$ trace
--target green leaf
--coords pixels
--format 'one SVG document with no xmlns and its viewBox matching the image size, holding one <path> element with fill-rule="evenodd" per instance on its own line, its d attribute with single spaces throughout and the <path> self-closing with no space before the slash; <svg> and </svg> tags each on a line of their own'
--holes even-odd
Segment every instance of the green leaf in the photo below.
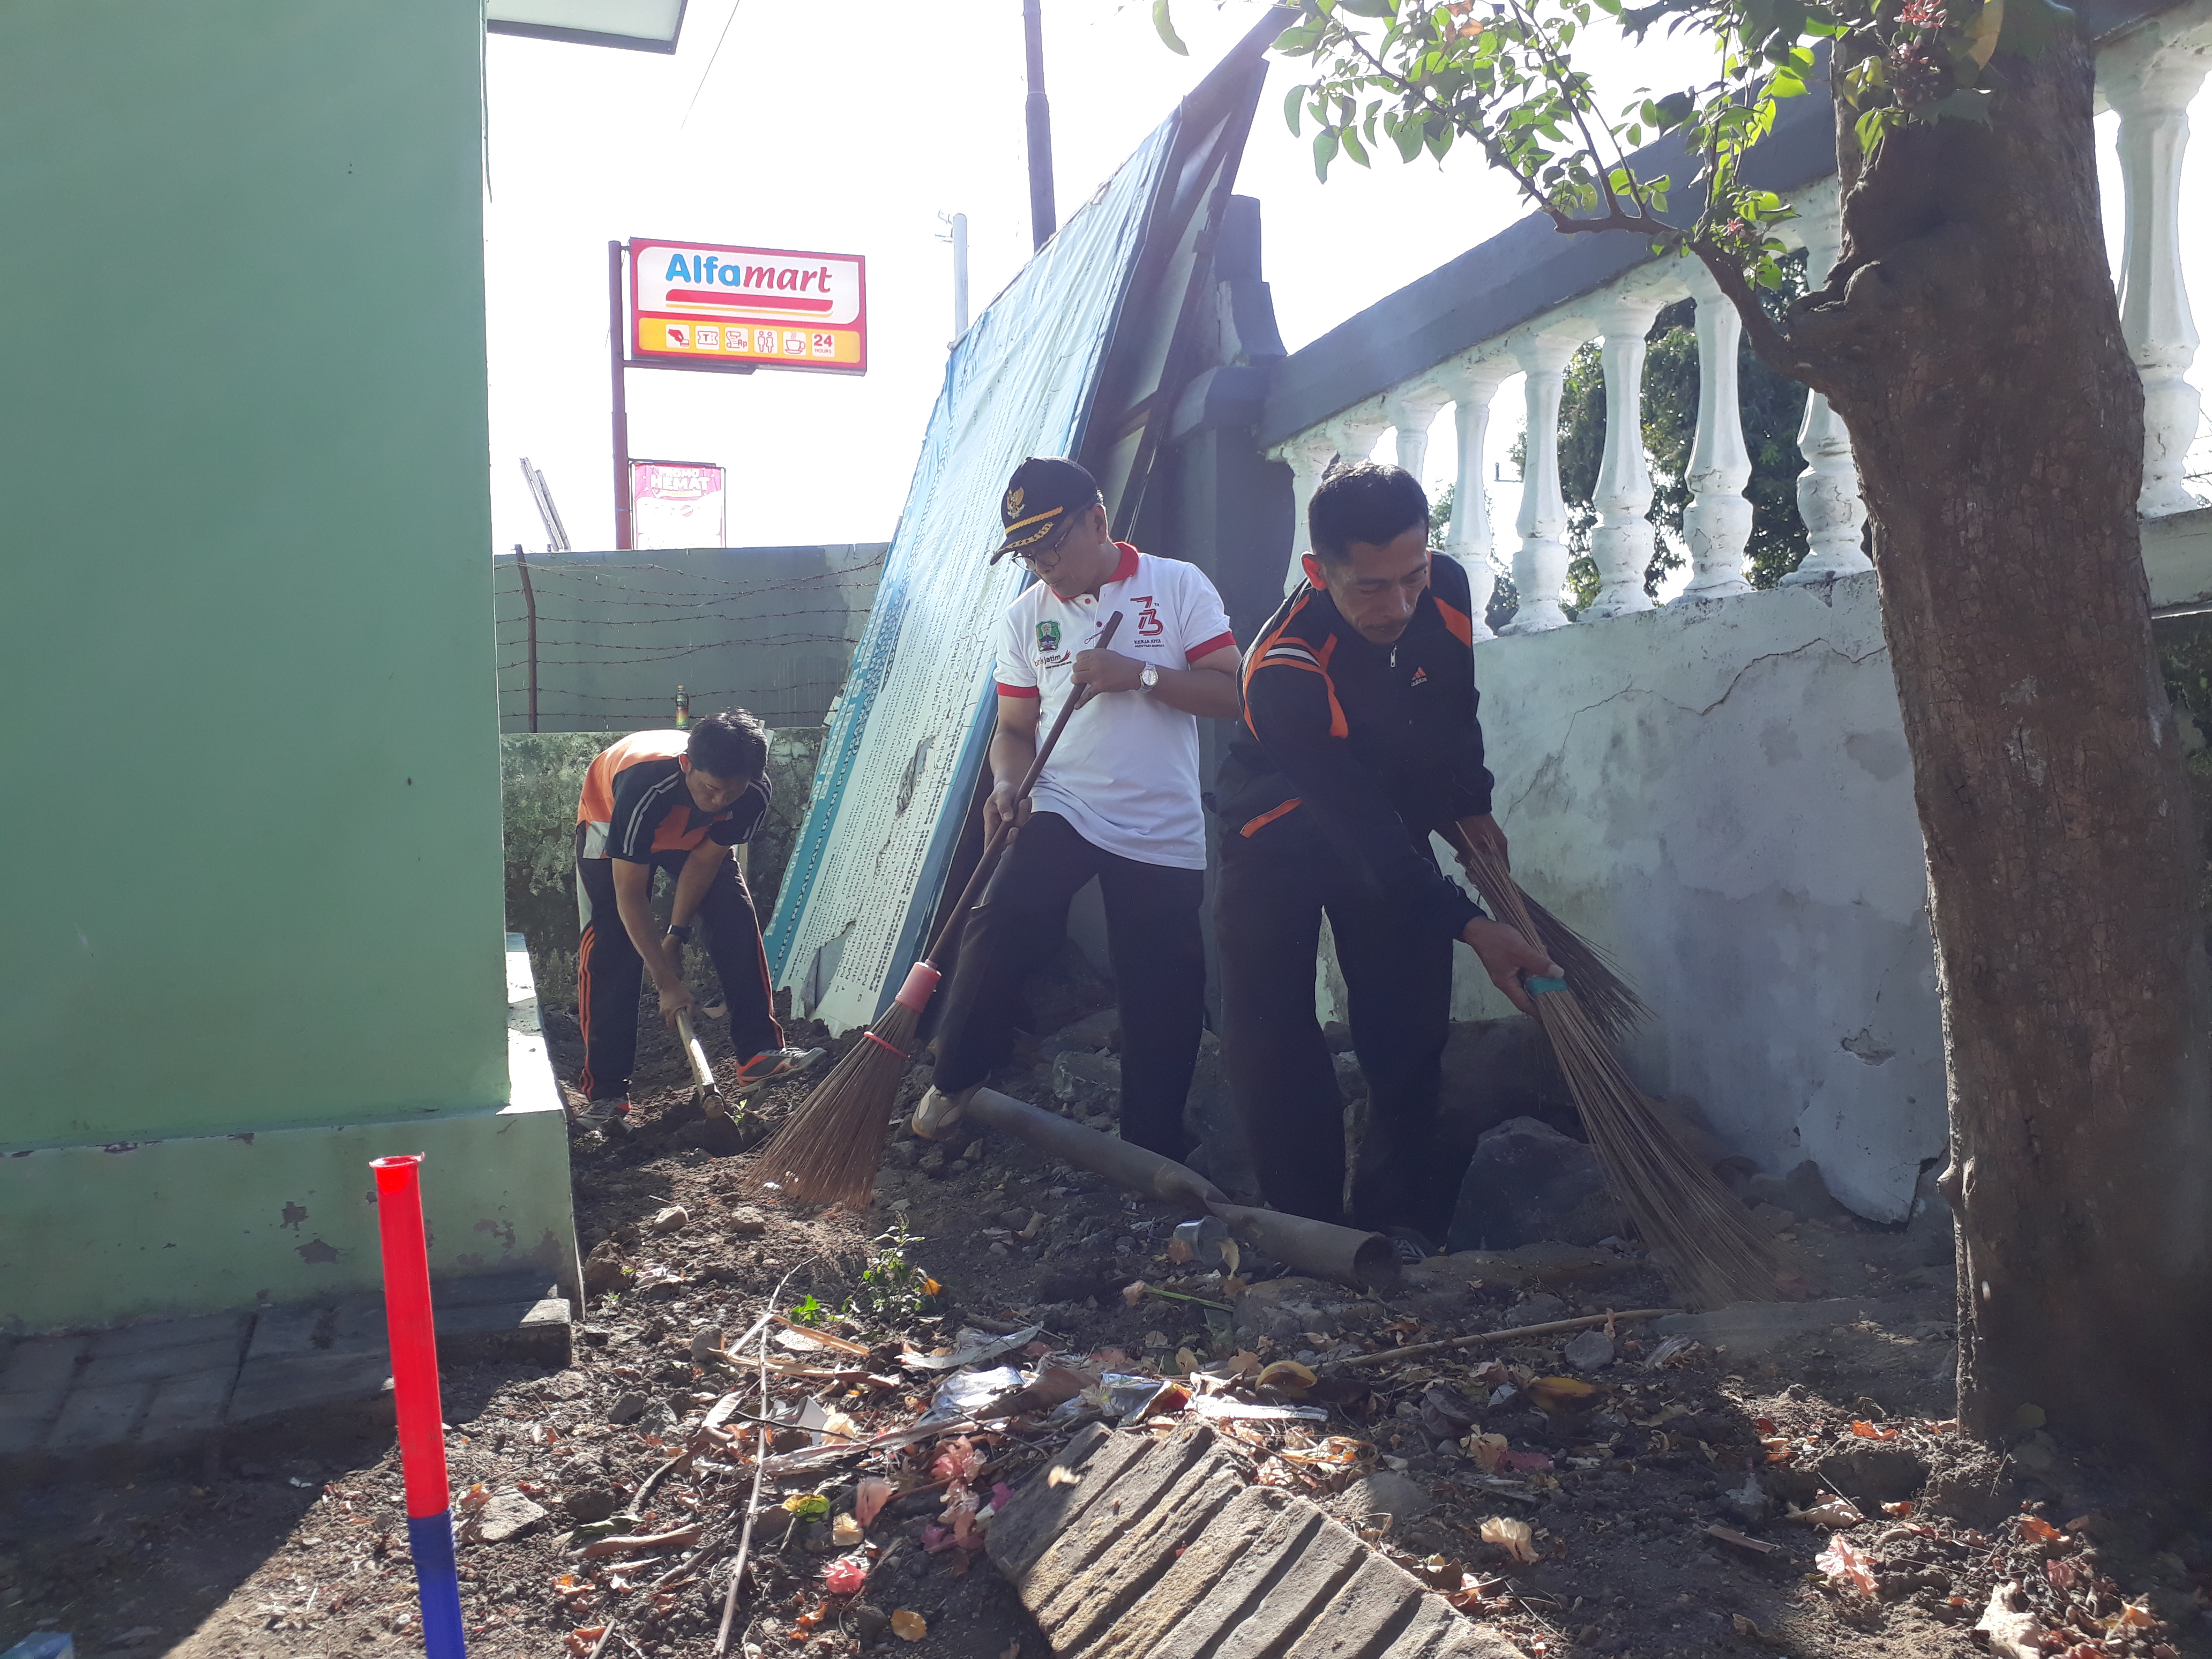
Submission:
<svg viewBox="0 0 2212 1659">
<path fill-rule="evenodd" d="M 1360 15 L 1372 18 L 1395 21 L 1398 9 L 1398 0 L 1337 0 L 1338 9 Z"/>
<path fill-rule="evenodd" d="M 1285 101 L 1284 112 L 1286 123 L 1292 136 L 1301 136 L 1301 106 L 1306 90 L 1303 85 L 1293 85 L 1289 90 Z"/>
<path fill-rule="evenodd" d="M 1170 16 L 1170 0 L 1152 0 L 1152 15 L 1155 27 L 1164 43 L 1170 50 L 1179 55 L 1188 56 L 1188 49 L 1176 33 Z"/>
<path fill-rule="evenodd" d="M 1347 126 L 1342 131 L 1341 142 L 1343 152 L 1362 167 L 1371 167 L 1371 162 L 1356 127 Z"/>
<path fill-rule="evenodd" d="M 1986 125 L 1990 121 L 1990 104 L 1992 94 L 1986 89 L 1961 89 L 1954 91 L 1930 108 L 1929 112 L 1936 118 L 1966 121 Z"/>
<path fill-rule="evenodd" d="M 1317 179 L 1323 183 L 1327 181 L 1328 166 L 1339 151 L 1339 141 L 1335 131 L 1326 128 L 1317 133 L 1313 143 L 1315 165 Z"/>
</svg>

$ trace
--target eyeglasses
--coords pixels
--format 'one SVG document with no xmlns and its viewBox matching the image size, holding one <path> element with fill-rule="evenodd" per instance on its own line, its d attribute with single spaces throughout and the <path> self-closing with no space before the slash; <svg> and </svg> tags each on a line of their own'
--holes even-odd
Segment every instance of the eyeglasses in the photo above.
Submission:
<svg viewBox="0 0 2212 1659">
<path fill-rule="evenodd" d="M 1055 535 L 1045 544 L 1035 550 L 1017 552 L 1016 558 L 1035 574 L 1041 576 L 1049 573 L 1058 563 L 1062 548 L 1079 520 L 1071 516 Z"/>
</svg>

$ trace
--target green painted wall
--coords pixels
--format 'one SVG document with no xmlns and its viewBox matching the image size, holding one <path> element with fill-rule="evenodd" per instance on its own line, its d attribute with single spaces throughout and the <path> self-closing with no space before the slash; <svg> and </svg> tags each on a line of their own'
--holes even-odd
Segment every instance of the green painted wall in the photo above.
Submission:
<svg viewBox="0 0 2212 1659">
<path fill-rule="evenodd" d="M 477 8 L 465 0 L 10 0 L 0 11 L 0 653 L 9 899 L 0 937 L 0 1147 L 53 1146 L 479 1108 L 506 1099 L 499 785 L 490 635 Z"/>
</svg>

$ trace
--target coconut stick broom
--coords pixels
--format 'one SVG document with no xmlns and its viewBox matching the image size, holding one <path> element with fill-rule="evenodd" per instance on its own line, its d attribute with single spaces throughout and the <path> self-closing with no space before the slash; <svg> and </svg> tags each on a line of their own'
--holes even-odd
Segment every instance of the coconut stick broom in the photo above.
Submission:
<svg viewBox="0 0 2212 1659">
<path fill-rule="evenodd" d="M 1589 959 L 1597 954 L 1524 894 L 1501 860 L 1455 830 L 1450 833 L 1464 866 L 1492 910 L 1570 971 L 1571 979 L 1528 978 L 1525 981 L 1611 1191 L 1648 1247 L 1666 1262 L 1695 1297 L 1710 1304 L 1776 1297 L 1785 1268 L 1765 1233 L 1703 1162 L 1673 1133 L 1620 1063 L 1604 1024 L 1582 1000 L 1574 984 L 1576 948 Z M 1620 1009 L 1619 994 L 1598 993 L 1600 1005 Z M 1583 984 L 1604 985 L 1583 967 Z"/>
<path fill-rule="evenodd" d="M 871 1203 L 889 1126 L 890 1108 L 913 1057 L 911 1048 L 920 1021 L 943 976 L 942 968 L 1013 832 L 1004 822 L 992 831 L 966 886 L 922 957 L 914 965 L 889 1008 L 849 1046 L 750 1170 L 745 1183 L 756 1187 L 777 1179 L 787 1192 L 810 1203 L 840 1202 L 856 1209 Z M 1016 803 L 1027 799 L 1073 714 L 1090 700 L 1093 688 L 1084 686 L 1063 706 L 1019 786 Z M 1119 611 L 1108 620 L 1093 649 L 1109 646 L 1123 617 Z"/>
</svg>

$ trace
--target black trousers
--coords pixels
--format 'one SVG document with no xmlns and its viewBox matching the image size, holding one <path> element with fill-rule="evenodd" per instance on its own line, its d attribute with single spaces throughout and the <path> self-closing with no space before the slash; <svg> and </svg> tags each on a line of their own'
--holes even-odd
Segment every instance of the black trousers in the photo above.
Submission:
<svg viewBox="0 0 2212 1659">
<path fill-rule="evenodd" d="M 1101 884 L 1121 1023 L 1121 1132 L 1122 1139 L 1179 1161 L 1189 1149 L 1182 1122 L 1203 1023 L 1205 965 L 1200 913 L 1204 872 L 1142 863 L 1095 847 L 1059 814 L 1039 811 L 1020 830 L 991 883 L 989 902 L 971 916 L 962 939 L 937 1036 L 936 1087 L 952 1093 L 981 1083 L 1008 1051 L 1024 974 L 1058 943 L 1071 896 L 1095 875 Z"/>
<path fill-rule="evenodd" d="M 1364 1230 L 1405 1226 L 1441 1240 L 1448 1226 L 1459 1171 L 1439 1160 L 1436 1133 L 1443 1052 L 1448 1034 L 1454 940 L 1409 927 L 1385 913 L 1371 889 L 1363 890 L 1316 836 L 1297 821 L 1282 821 L 1249 837 L 1224 833 L 1215 918 L 1222 978 L 1224 1052 L 1231 1091 L 1265 1196 L 1276 1209 L 1333 1222 L 1343 1220 L 1346 1137 L 1341 1096 L 1316 1012 L 1316 967 L 1321 918 L 1327 914 L 1346 987 L 1354 1047 L 1370 1087 L 1370 1124 L 1353 1171 L 1351 1221 Z"/>
<path fill-rule="evenodd" d="M 639 997 L 645 967 L 618 913 L 611 858 L 576 860 L 580 939 L 578 964 L 578 1013 L 586 1054 L 578 1084 L 589 1099 L 626 1098 L 635 1060 Z M 757 911 L 733 854 L 725 860 L 709 886 L 695 921 L 704 924 L 706 946 L 728 1001 L 732 1042 L 741 1060 L 783 1044 L 776 1021 Z M 653 869 L 675 881 L 689 855 L 682 851 L 655 854 Z"/>
</svg>

